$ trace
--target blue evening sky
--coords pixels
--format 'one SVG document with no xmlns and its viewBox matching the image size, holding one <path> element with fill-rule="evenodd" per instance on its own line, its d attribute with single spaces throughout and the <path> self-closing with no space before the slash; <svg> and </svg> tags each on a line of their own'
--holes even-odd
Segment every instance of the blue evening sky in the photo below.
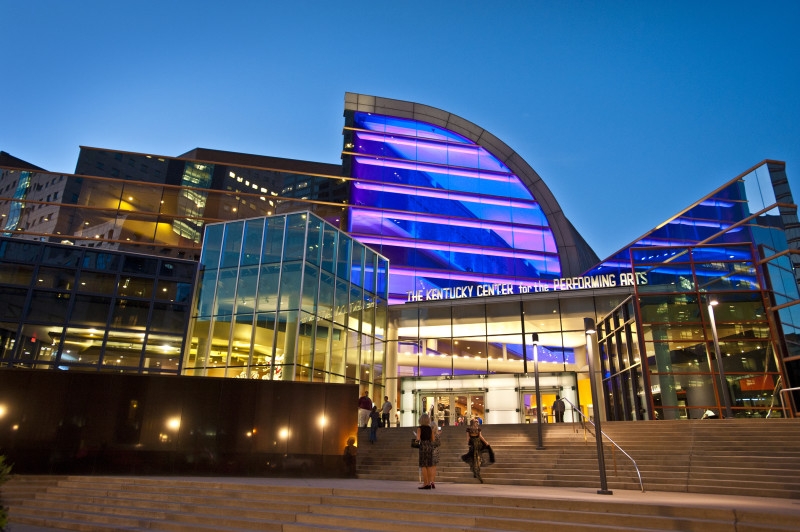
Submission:
<svg viewBox="0 0 800 532">
<path fill-rule="evenodd" d="M 0 86 L 0 149 L 52 171 L 73 173 L 80 145 L 172 156 L 200 147 L 335 163 L 339 162 L 344 92 L 349 91 L 423 103 L 460 115 L 497 135 L 529 162 L 549 186 L 569 219 L 603 259 L 725 182 L 765 159 L 784 160 L 795 197 L 800 200 L 800 7 L 799 1 L 395 1 L 194 1 L 0 0 L 2 82 Z"/>
</svg>

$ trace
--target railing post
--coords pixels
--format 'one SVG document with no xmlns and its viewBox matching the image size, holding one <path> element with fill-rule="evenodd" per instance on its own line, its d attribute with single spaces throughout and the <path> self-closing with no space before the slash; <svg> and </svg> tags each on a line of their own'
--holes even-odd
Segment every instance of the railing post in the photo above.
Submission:
<svg viewBox="0 0 800 532">
<path fill-rule="evenodd" d="M 610 495 L 614 493 L 608 489 L 607 484 L 602 432 L 601 427 L 601 416 L 596 414 L 603 409 L 598 408 L 600 403 L 599 402 L 594 370 L 594 343 L 596 332 L 594 319 L 590 318 L 584 318 L 588 364 L 590 377 L 590 385 L 593 404 L 593 409 L 595 414 L 594 419 L 596 434 L 596 440 L 598 461 L 600 476 L 601 489 L 596 492 L 599 494 Z"/>
</svg>

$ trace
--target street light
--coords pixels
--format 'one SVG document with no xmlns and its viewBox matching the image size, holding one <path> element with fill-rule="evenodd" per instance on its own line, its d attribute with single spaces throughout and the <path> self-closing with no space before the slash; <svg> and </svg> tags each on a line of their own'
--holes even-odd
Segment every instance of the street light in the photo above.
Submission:
<svg viewBox="0 0 800 532">
<path fill-rule="evenodd" d="M 600 410 L 597 388 L 595 381 L 594 364 L 594 344 L 596 332 L 595 323 L 592 318 L 584 318 L 584 325 L 586 338 L 587 356 L 589 369 L 590 385 L 594 414 L 594 422 L 596 434 L 596 441 L 599 471 L 600 475 L 601 489 L 596 492 L 599 494 L 610 495 L 614 493 L 607 488 L 606 472 L 603 448 L 603 435 L 601 427 L 601 415 L 598 415 Z"/>
<path fill-rule="evenodd" d="M 543 450 L 544 448 L 543 444 L 541 410 L 542 409 L 541 396 L 539 381 L 539 360 L 538 353 L 539 337 L 538 333 L 532 333 L 531 336 L 533 345 L 534 359 L 534 374 L 536 393 L 537 437 L 537 450 Z"/>
<path fill-rule="evenodd" d="M 714 306 L 718 305 L 718 300 L 709 300 L 708 306 L 709 320 L 711 325 L 716 359 L 720 381 L 722 399 L 726 414 L 726 418 L 732 418 L 732 412 L 726 377 L 725 375 L 719 342 L 718 334 L 715 321 Z"/>
</svg>

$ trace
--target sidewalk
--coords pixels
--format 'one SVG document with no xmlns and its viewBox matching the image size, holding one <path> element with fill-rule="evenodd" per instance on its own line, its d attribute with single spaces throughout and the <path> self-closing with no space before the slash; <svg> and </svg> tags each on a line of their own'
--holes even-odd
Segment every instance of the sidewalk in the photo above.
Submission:
<svg viewBox="0 0 800 532">
<path fill-rule="evenodd" d="M 573 501 L 606 502 L 610 504 L 661 505 L 687 507 L 746 510 L 759 510 L 797 516 L 800 523 L 800 500 L 667 492 L 644 492 L 625 490 L 614 490 L 612 495 L 599 495 L 597 489 L 577 488 L 559 488 L 509 485 L 437 483 L 436 490 L 419 492 L 417 482 L 355 479 L 268 478 L 170 477 L 176 480 L 189 480 L 195 482 L 251 484 L 257 485 L 307 487 L 353 490 L 388 491 L 399 493 L 427 493 L 432 499 L 446 495 L 522 498 Z M 9 532 L 53 532 L 59 529 L 22 525 L 16 525 L 12 522 L 9 526 Z"/>
</svg>

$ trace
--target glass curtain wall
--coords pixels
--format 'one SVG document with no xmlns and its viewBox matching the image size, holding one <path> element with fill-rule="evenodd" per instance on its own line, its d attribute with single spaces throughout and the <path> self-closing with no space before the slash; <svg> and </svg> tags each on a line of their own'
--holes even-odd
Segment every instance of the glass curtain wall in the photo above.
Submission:
<svg viewBox="0 0 800 532">
<path fill-rule="evenodd" d="M 196 266 L 194 262 L 94 250 L 85 248 L 12 239 L 0 239 L 0 332 L 0 365 L 7 367 L 136 373 L 157 373 L 178 374 L 188 322 Z"/>
<path fill-rule="evenodd" d="M 605 404 L 607 419 L 616 421 L 623 420 L 641 420 L 650 419 L 648 395 L 638 339 L 636 315 L 636 305 L 633 297 L 629 297 L 597 322 L 597 334 L 603 382 Z"/>
<path fill-rule="evenodd" d="M 207 226 L 200 264 L 201 274 L 194 312 L 191 340 L 184 367 L 185 374 L 272 380 L 361 383 L 370 386 L 382 386 L 385 354 L 388 261 L 311 213 L 297 213 Z"/>
<path fill-rule="evenodd" d="M 770 333 L 771 324 L 767 310 L 769 300 L 758 272 L 756 251 L 750 245 L 730 245 L 677 248 L 635 248 L 630 251 L 637 272 L 647 272 L 649 284 L 636 286 L 637 300 L 642 326 L 640 341 L 647 360 L 647 371 L 654 412 L 662 419 L 698 419 L 706 415 L 725 416 L 729 404 L 733 417 L 777 417 L 779 408 L 773 409 L 775 388 L 781 378 L 777 347 Z M 659 260 L 669 256 L 666 262 Z"/>
<path fill-rule="evenodd" d="M 81 175 L 59 174 L 0 168 L 0 234 L 17 238 L 70 244 L 82 247 L 129 251 L 198 260 L 205 224 L 231 220 L 240 220 L 282 212 L 316 210 L 338 226 L 347 197 L 338 170 L 335 175 L 310 177 L 300 173 L 208 163 L 155 156 L 83 149 L 78 165 Z M 318 183 L 314 188 L 295 188 L 296 181 Z"/>
<path fill-rule="evenodd" d="M 543 280 L 560 277 L 562 269 L 553 232 L 541 206 L 516 174 L 491 153 L 458 133 L 425 122 L 371 113 L 355 112 L 346 115 L 345 152 L 352 177 L 348 231 L 360 241 L 373 246 L 392 261 L 390 303 L 400 303 L 432 290 L 461 290 L 483 284 L 530 285 Z M 480 349 L 485 356 L 488 346 L 470 346 L 471 352 Z"/>
<path fill-rule="evenodd" d="M 585 339 L 583 319 L 611 310 L 629 296 L 630 290 L 617 288 L 606 295 L 590 296 L 572 292 L 540 294 L 523 297 L 493 298 L 489 301 L 473 300 L 460 300 L 458 305 L 435 303 L 407 304 L 391 308 L 393 323 L 397 323 L 398 335 L 397 347 L 399 377 L 451 377 L 464 375 L 513 374 L 533 371 L 533 354 L 531 348 L 530 334 L 536 332 L 539 336 L 538 356 L 547 371 L 573 371 L 585 365 Z"/>
</svg>

